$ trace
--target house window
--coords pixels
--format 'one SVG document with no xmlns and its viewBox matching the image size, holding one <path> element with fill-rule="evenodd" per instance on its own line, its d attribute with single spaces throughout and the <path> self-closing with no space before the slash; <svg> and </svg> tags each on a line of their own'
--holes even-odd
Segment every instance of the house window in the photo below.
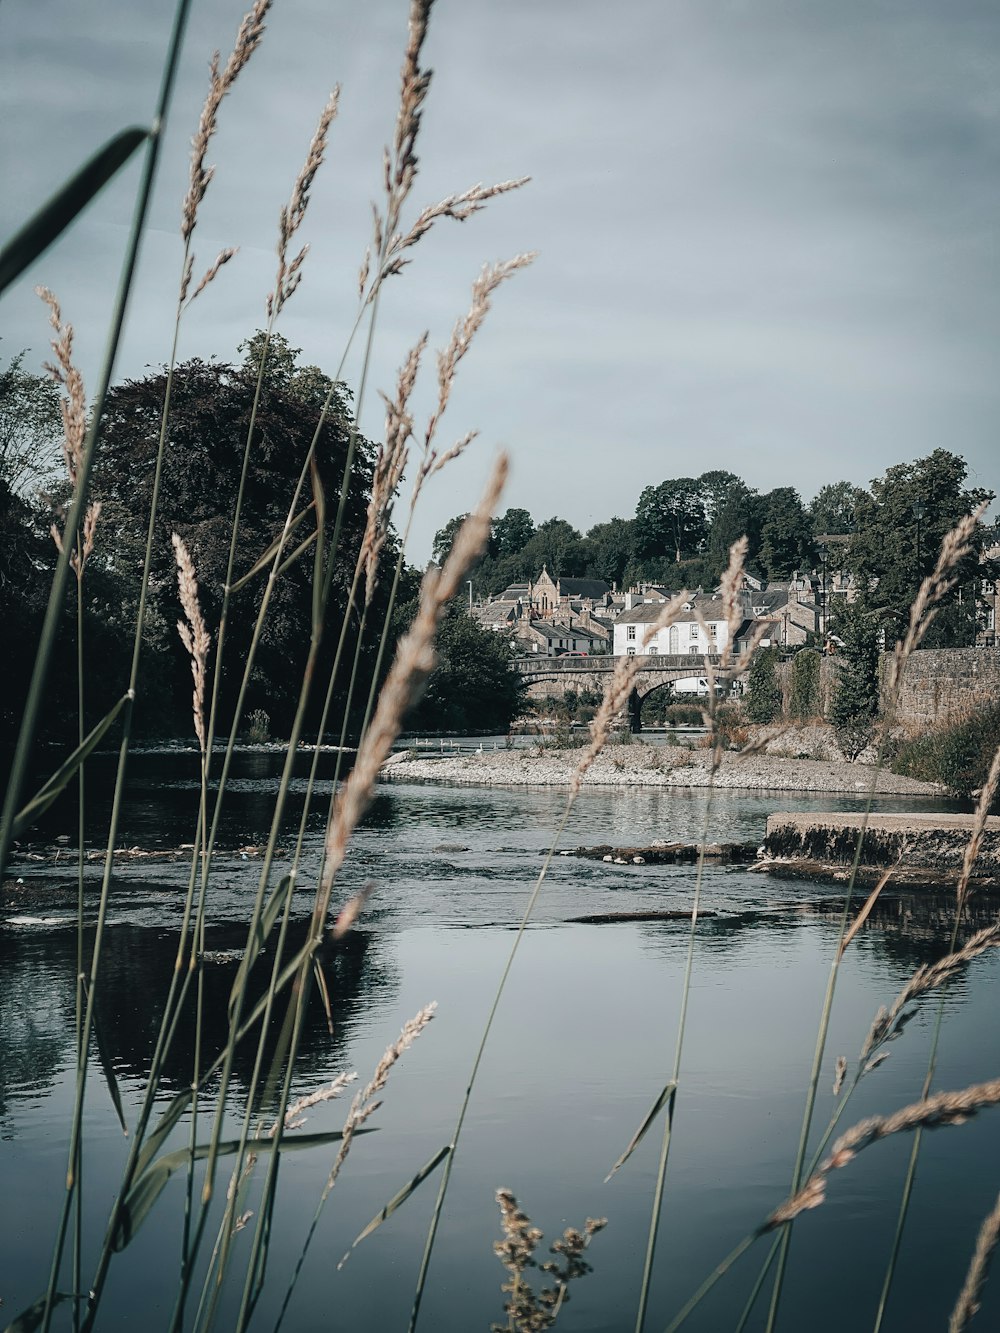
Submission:
<svg viewBox="0 0 1000 1333">
<path fill-rule="evenodd" d="M 717 631 L 718 627 L 716 623 L 709 623 L 708 628 L 708 634 L 711 640 L 715 640 L 717 637 Z"/>
<path fill-rule="evenodd" d="M 627 649 L 627 656 L 636 656 L 636 650 L 635 646 L 628 646 Z"/>
<path fill-rule="evenodd" d="M 669 650 L 671 654 L 677 654 L 679 651 L 679 632 L 676 625 L 670 627 L 669 636 Z"/>
<path fill-rule="evenodd" d="M 693 640 L 697 639 L 698 635 L 698 627 L 697 622 L 692 622 L 690 625 L 690 639 Z"/>
<path fill-rule="evenodd" d="M 636 640 L 636 627 L 633 623 L 627 626 L 627 640 Z"/>
<path fill-rule="evenodd" d="M 648 651 L 648 656 L 658 656 L 658 649 L 655 643 L 649 646 Z"/>
<path fill-rule="evenodd" d="M 696 655 L 700 652 L 697 644 L 690 645 L 688 650 L 690 655 Z"/>
</svg>

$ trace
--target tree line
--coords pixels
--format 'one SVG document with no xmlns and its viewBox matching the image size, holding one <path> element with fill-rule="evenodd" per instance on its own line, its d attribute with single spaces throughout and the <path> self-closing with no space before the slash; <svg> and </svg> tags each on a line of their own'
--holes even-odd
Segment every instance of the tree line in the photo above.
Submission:
<svg viewBox="0 0 1000 1333">
<path fill-rule="evenodd" d="M 864 489 L 844 480 L 824 484 L 807 504 L 790 485 L 760 493 L 732 472 L 713 470 L 696 477 L 670 478 L 641 490 L 633 517 L 614 517 L 582 533 L 557 516 L 536 524 L 528 510 L 512 507 L 494 521 L 490 547 L 473 573 L 474 591 L 484 598 L 495 596 L 511 584 L 536 578 L 544 565 L 553 577 L 590 577 L 623 587 L 648 581 L 670 590 L 716 586 L 727 561 L 731 544 L 745 534 L 748 539 L 747 567 L 767 581 L 786 580 L 795 572 L 847 572 L 859 594 L 853 614 L 875 619 L 882 635 L 897 633 L 923 578 L 932 571 L 943 537 L 961 517 L 994 498 L 994 492 L 966 484 L 968 470 L 964 458 L 939 448 L 926 457 L 891 467 Z M 980 554 L 993 533 L 980 523 L 970 555 L 958 566 L 955 583 L 925 641 L 927 646 L 959 646 L 976 641 L 976 579 L 991 571 L 981 568 Z M 433 558 L 444 560 L 464 515 L 451 519 L 434 537 Z M 842 538 L 837 543 L 823 543 L 827 536 Z"/>
</svg>

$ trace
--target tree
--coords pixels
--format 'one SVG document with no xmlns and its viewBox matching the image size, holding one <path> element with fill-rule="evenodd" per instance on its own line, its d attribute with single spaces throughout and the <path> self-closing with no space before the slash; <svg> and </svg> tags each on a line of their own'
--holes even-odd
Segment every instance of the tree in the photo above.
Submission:
<svg viewBox="0 0 1000 1333">
<path fill-rule="evenodd" d="M 588 550 L 586 572 L 588 576 L 601 579 L 608 583 L 622 585 L 627 568 L 634 557 L 635 536 L 633 520 L 614 517 L 606 522 L 594 526 L 586 533 L 586 542 Z"/>
<path fill-rule="evenodd" d="M 529 512 L 522 508 L 509 508 L 503 515 L 495 519 L 492 526 L 491 551 L 498 558 L 519 554 L 535 534 L 535 525 Z"/>
<path fill-rule="evenodd" d="M 757 724 L 771 724 L 781 713 L 782 693 L 777 677 L 777 666 L 780 656 L 777 648 L 759 648 L 755 651 L 748 675 L 746 712 L 749 722 Z"/>
<path fill-rule="evenodd" d="M 707 538 L 708 524 L 702 490 L 698 480 L 688 477 L 666 480 L 656 487 L 648 486 L 641 492 L 636 510 L 635 521 L 636 551 L 641 558 L 662 556 L 671 553 L 678 564 L 685 554 L 694 555 Z"/>
<path fill-rule="evenodd" d="M 406 721 L 409 729 L 481 733 L 506 731 L 523 706 L 526 686 L 520 674 L 509 669 L 513 651 L 506 635 L 482 627 L 468 615 L 460 598 L 454 600 L 442 622 L 437 639 L 439 663 L 429 678 L 425 695 Z"/>
<path fill-rule="evenodd" d="M 432 546 L 432 556 L 435 562 L 440 566 L 446 561 L 458 532 L 468 517 L 467 513 L 453 517 L 435 533 Z"/>
<path fill-rule="evenodd" d="M 926 458 L 893 467 L 872 482 L 870 492 L 858 492 L 854 527 L 844 560 L 869 608 L 881 607 L 888 635 L 896 638 L 902 631 L 921 581 L 933 570 L 943 537 L 963 517 L 971 513 L 982 502 L 993 499 L 993 492 L 980 488 L 964 489 L 968 466 L 961 457 L 939 448 Z M 973 537 L 971 553 L 954 568 L 954 586 L 945 598 L 923 646 L 957 646 L 975 639 L 975 590 L 984 530 L 981 524 Z"/>
<path fill-rule="evenodd" d="M 14 356 L 6 368 L 0 371 L 0 482 L 11 492 L 23 495 L 33 493 L 55 465 L 61 433 L 60 391 L 49 377 L 30 374 L 22 368 L 25 352 Z"/>
<path fill-rule="evenodd" d="M 711 525 L 735 491 L 747 489 L 744 482 L 734 473 L 724 470 L 710 470 L 698 477 L 697 482 L 707 522 Z"/>
<path fill-rule="evenodd" d="M 748 540 L 748 550 L 745 562 L 748 568 L 756 568 L 759 559 L 761 539 L 761 499 L 757 492 L 740 483 L 730 488 L 727 498 L 714 517 L 708 539 L 708 560 L 713 573 L 713 582 L 718 579 L 728 563 L 730 547 L 745 535 Z"/>
<path fill-rule="evenodd" d="M 245 440 L 257 377 L 253 341 L 242 366 L 192 360 L 175 369 L 157 524 L 147 626 L 148 666 L 166 671 L 165 690 L 174 707 L 174 726 L 183 727 L 190 692 L 189 667 L 175 633 L 178 610 L 171 532 L 177 531 L 188 545 L 197 569 L 204 613 L 210 627 L 218 621 Z M 109 393 L 98 442 L 92 493 L 102 501 L 101 535 L 92 564 L 114 576 L 119 586 L 117 615 L 127 623 L 134 618 L 166 378 L 157 372 L 113 387 Z M 281 529 L 330 384 L 318 369 L 298 366 L 294 349 L 275 337 L 265 374 L 242 510 L 236 576 L 247 572 Z M 264 707 L 279 731 L 290 720 L 310 639 L 313 561 L 311 551 L 279 577 L 264 625 L 245 708 Z M 330 623 L 337 627 L 347 611 L 347 595 L 365 519 L 371 476 L 371 446 L 359 438 L 331 589 Z M 326 502 L 326 540 L 331 539 L 352 420 L 347 392 L 338 385 L 317 442 L 316 463 Z M 233 705 L 264 587 L 260 575 L 233 597 L 221 689 L 224 719 Z M 337 633 L 327 634 L 319 674 L 321 679 L 336 645 Z M 308 536 L 311 515 L 296 535 Z M 371 615 L 378 625 L 380 599 Z M 388 579 L 375 596 L 386 597 Z M 385 550 L 382 559 L 391 560 L 396 551 Z"/>
<path fill-rule="evenodd" d="M 855 512 L 858 500 L 864 493 L 847 480 L 823 485 L 807 508 L 812 525 L 813 536 L 817 538 L 822 535 L 843 535 L 852 531 L 855 521 Z"/>
<path fill-rule="evenodd" d="M 814 558 L 812 526 L 797 492 L 793 487 L 779 487 L 761 497 L 761 534 L 760 559 L 769 580 L 788 579 L 795 571 L 811 568 Z"/>
<path fill-rule="evenodd" d="M 880 703 L 879 663 L 880 649 L 880 633 L 879 616 L 859 600 L 840 607 L 833 623 L 833 631 L 842 644 L 837 659 L 838 672 L 829 718 L 837 732 L 838 744 L 852 762 L 870 742 L 873 736 Z"/>
<path fill-rule="evenodd" d="M 525 571 L 525 577 L 535 578 L 544 564 L 553 578 L 583 576 L 586 567 L 587 551 L 579 532 L 565 520 L 554 517 L 538 525 L 537 531 L 521 551 L 522 567 Z"/>
</svg>

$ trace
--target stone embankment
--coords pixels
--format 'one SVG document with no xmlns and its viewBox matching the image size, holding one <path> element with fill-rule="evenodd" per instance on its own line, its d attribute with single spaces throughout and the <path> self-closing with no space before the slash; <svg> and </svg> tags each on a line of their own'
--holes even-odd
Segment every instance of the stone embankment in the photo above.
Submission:
<svg viewBox="0 0 1000 1333">
<path fill-rule="evenodd" d="M 874 814 L 867 817 L 859 861 L 867 867 L 898 867 L 903 872 L 914 866 L 953 875 L 960 871 L 973 825 L 973 815 L 908 813 L 902 814 Z M 850 865 L 855 855 L 858 836 L 864 817 L 860 814 L 843 813 L 829 814 L 776 813 L 769 816 L 763 850 L 767 859 L 794 862 L 840 863 Z M 987 818 L 975 867 L 977 878 L 1000 878 L 1000 816 Z"/>
<path fill-rule="evenodd" d="M 392 756 L 381 771 L 383 779 L 503 787 L 566 787 L 583 755 L 582 749 L 555 750 L 537 746 L 439 758 L 413 757 L 406 752 Z M 715 778 L 716 787 L 795 792 L 868 793 L 876 771 L 870 766 L 759 753 L 744 757 L 728 751 Z M 585 787 L 707 787 L 712 780 L 708 750 L 635 744 L 606 746 L 582 780 Z M 938 795 L 942 787 L 882 771 L 877 774 L 877 793 L 891 795 Z"/>
</svg>

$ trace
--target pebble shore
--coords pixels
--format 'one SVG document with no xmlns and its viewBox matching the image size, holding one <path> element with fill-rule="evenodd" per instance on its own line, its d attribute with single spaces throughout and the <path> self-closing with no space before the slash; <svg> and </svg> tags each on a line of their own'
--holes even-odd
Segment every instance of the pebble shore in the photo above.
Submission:
<svg viewBox="0 0 1000 1333">
<path fill-rule="evenodd" d="M 393 755 L 382 769 L 383 780 L 432 782 L 462 785 L 512 787 L 565 787 L 584 753 L 581 749 L 553 750 L 536 746 L 438 758 L 410 757 L 406 752 Z M 794 758 L 758 753 L 745 758 L 728 751 L 714 780 L 717 788 L 863 794 L 871 788 L 874 767 L 858 763 Z M 585 776 L 584 787 L 707 787 L 710 781 L 710 761 L 706 751 L 638 744 L 607 746 Z M 941 795 L 943 787 L 882 771 L 878 774 L 877 793 L 888 795 Z"/>
</svg>

